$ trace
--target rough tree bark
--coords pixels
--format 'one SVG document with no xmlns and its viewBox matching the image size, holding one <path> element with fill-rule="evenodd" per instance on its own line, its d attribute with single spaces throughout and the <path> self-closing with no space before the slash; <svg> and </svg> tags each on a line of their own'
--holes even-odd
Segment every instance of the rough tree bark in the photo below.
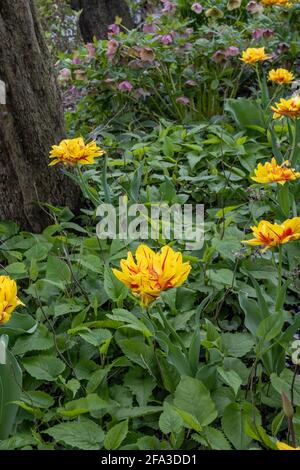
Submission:
<svg viewBox="0 0 300 470">
<path fill-rule="evenodd" d="M 46 202 L 58 205 L 67 205 L 74 210 L 78 199 L 77 191 L 71 182 L 56 169 L 47 167 L 50 146 L 60 141 L 65 135 L 63 114 L 60 97 L 54 76 L 50 58 L 39 23 L 34 5 L 32 0 L 0 0 L 0 79 L 5 83 L 7 95 L 6 106 L 0 104 L 0 220 L 9 219 L 17 221 L 23 228 L 39 231 L 50 221 L 37 202 Z"/>
<path fill-rule="evenodd" d="M 131 17 L 129 8 L 125 0 L 70 0 L 71 7 L 75 10 L 83 9 L 79 19 L 79 25 L 82 37 L 85 42 L 91 42 L 95 36 L 98 39 L 107 39 L 107 33 L 108 25 L 114 23 L 116 17 L 118 16 L 122 18 L 122 23 L 126 28 L 130 29 L 134 27 L 134 23 Z"/>
</svg>

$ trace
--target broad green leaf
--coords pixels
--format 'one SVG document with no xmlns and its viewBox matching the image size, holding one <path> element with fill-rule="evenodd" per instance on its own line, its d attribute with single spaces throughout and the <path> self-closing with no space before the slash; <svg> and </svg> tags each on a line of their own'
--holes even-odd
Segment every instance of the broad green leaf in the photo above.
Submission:
<svg viewBox="0 0 300 470">
<path fill-rule="evenodd" d="M 172 407 L 169 403 L 165 401 L 164 404 L 164 410 L 159 419 L 159 425 L 160 429 L 163 434 L 176 433 L 174 434 L 179 433 L 183 425 L 183 420 L 174 407 Z"/>
<path fill-rule="evenodd" d="M 104 441 L 104 445 L 105 449 L 110 450 L 114 450 L 118 449 L 126 437 L 128 432 L 128 420 L 126 420 L 122 422 L 117 424 L 110 429 L 107 434 Z"/>
<path fill-rule="evenodd" d="M 250 352 L 254 345 L 254 340 L 249 334 L 245 333 L 226 333 L 226 332 L 221 335 L 221 345 L 223 352 L 227 355 L 235 357 L 241 357 L 245 356 L 249 352 Z"/>
<path fill-rule="evenodd" d="M 63 361 L 53 356 L 41 355 L 36 356 L 24 357 L 22 360 L 22 364 L 26 371 L 33 377 L 39 380 L 55 381 L 60 374 L 64 371 L 66 366 Z"/>
<path fill-rule="evenodd" d="M 128 293 L 128 290 L 126 286 L 120 281 L 119 281 L 113 273 L 111 268 L 106 266 L 104 272 L 104 287 L 107 294 L 110 299 L 114 301 L 119 301 L 126 298 Z"/>
<path fill-rule="evenodd" d="M 230 444 L 222 432 L 218 429 L 209 426 L 205 428 L 204 433 L 207 440 L 209 444 L 213 450 L 232 450 Z"/>
<path fill-rule="evenodd" d="M 176 407 L 189 413 L 197 419 L 202 427 L 203 426 L 207 425 L 214 421 L 217 416 L 215 405 L 210 396 L 209 392 L 202 382 L 196 379 L 189 377 L 182 377 L 180 382 L 175 391 L 174 403 Z"/>
<path fill-rule="evenodd" d="M 217 367 L 217 370 L 223 382 L 233 389 L 233 390 L 236 396 L 238 392 L 242 383 L 242 379 L 240 377 L 235 371 L 229 370 L 225 370 L 225 369 L 221 367 Z"/>
<path fill-rule="evenodd" d="M 58 424 L 42 432 L 47 434 L 53 438 L 57 442 L 72 447 L 84 450 L 100 450 L 102 444 L 104 439 L 104 433 L 101 427 L 93 421 L 88 419 L 80 421 L 72 421 Z"/>
</svg>

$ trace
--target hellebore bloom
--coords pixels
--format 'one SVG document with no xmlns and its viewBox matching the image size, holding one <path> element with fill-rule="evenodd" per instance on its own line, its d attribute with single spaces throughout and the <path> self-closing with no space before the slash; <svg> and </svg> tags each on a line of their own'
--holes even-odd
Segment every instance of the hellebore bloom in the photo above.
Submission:
<svg viewBox="0 0 300 470">
<path fill-rule="evenodd" d="M 140 49 L 139 53 L 140 59 L 144 62 L 153 62 L 155 58 L 154 50 L 149 47 L 144 47 Z"/>
<path fill-rule="evenodd" d="M 67 68 L 63 68 L 59 73 L 58 77 L 58 81 L 61 83 L 63 83 L 67 82 L 72 79 L 72 74 L 70 70 Z"/>
<path fill-rule="evenodd" d="M 200 14 L 203 10 L 203 8 L 201 4 L 197 2 L 196 2 L 192 4 L 191 9 L 191 10 L 197 14 Z"/>
<path fill-rule="evenodd" d="M 118 49 L 119 45 L 118 41 L 114 40 L 116 39 L 112 39 L 107 42 L 107 50 L 106 54 L 108 58 L 109 61 L 112 61 Z"/>
<path fill-rule="evenodd" d="M 126 80 L 119 83 L 118 88 L 121 91 L 129 92 L 132 91 L 133 87 L 131 83 L 128 81 Z"/>
<path fill-rule="evenodd" d="M 228 48 L 224 50 L 225 57 L 235 56 L 239 54 L 240 52 L 239 48 L 234 46 L 229 46 Z"/>
<path fill-rule="evenodd" d="M 115 35 L 120 33 L 120 29 L 119 25 L 115 24 L 112 24 L 108 26 L 108 33 L 110 36 Z"/>
<path fill-rule="evenodd" d="M 161 0 L 164 6 L 163 7 L 162 11 L 163 13 L 167 12 L 171 12 L 175 10 L 176 9 L 176 5 L 169 0 Z"/>
<path fill-rule="evenodd" d="M 252 34 L 252 38 L 255 40 L 262 38 L 260 37 L 268 38 L 274 35 L 274 31 L 268 28 L 257 28 Z"/>
<path fill-rule="evenodd" d="M 173 36 L 169 33 L 164 35 L 163 35 L 159 37 L 161 43 L 165 45 L 168 45 L 172 43 L 173 41 Z"/>
<path fill-rule="evenodd" d="M 181 104 L 186 105 L 190 104 L 190 101 L 188 97 L 184 96 L 179 96 L 181 97 L 176 98 L 176 102 Z"/>
<path fill-rule="evenodd" d="M 185 82 L 185 84 L 189 86 L 193 87 L 198 85 L 196 81 L 190 79 Z"/>
<path fill-rule="evenodd" d="M 225 57 L 225 51 L 223 50 L 217 50 L 214 54 L 213 53 L 212 60 L 217 63 L 222 63 L 220 62 L 224 61 Z"/>
<path fill-rule="evenodd" d="M 86 47 L 88 51 L 88 58 L 90 59 L 94 58 L 96 54 L 96 50 L 95 46 L 91 43 L 87 43 L 89 44 L 86 44 Z"/>
<path fill-rule="evenodd" d="M 155 24 L 151 23 L 145 23 L 143 26 L 143 32 L 148 33 L 154 33 L 156 29 L 156 28 Z"/>
<path fill-rule="evenodd" d="M 240 8 L 241 4 L 241 0 L 229 0 L 227 4 L 227 9 L 230 11 L 232 11 L 236 9 Z"/>
<path fill-rule="evenodd" d="M 246 9 L 249 13 L 254 14 L 261 13 L 264 9 L 264 7 L 259 3 L 253 0 L 250 0 L 246 6 Z"/>
</svg>

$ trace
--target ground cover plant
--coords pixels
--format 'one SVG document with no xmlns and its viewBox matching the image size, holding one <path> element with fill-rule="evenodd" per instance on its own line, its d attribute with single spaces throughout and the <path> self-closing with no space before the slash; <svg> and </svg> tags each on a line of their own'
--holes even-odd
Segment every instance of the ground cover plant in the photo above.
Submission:
<svg viewBox="0 0 300 470">
<path fill-rule="evenodd" d="M 50 45 L 57 55 L 54 67 L 63 96 L 68 136 L 49 147 L 49 172 L 58 169 L 81 189 L 80 211 L 49 204 L 42 204 L 52 221 L 39 233 L 27 231 L 14 221 L 0 221 L 0 449 L 165 450 L 300 450 L 300 439 L 300 296 L 299 266 L 300 258 L 300 78 L 299 3 L 285 0 L 195 2 L 188 0 L 150 2 L 147 16 L 131 31 L 122 26 L 121 17 L 108 27 L 108 37 L 64 51 Z M 160 223 L 154 227 L 159 236 L 151 237 L 154 222 L 144 208 L 204 204 L 203 244 L 195 248 Z M 110 238 L 114 228 L 120 234 L 121 205 L 135 206 L 134 230 L 148 229 L 142 239 L 132 239 L 129 226 L 125 236 Z M 115 207 L 115 219 L 103 220 L 102 205 Z"/>
</svg>

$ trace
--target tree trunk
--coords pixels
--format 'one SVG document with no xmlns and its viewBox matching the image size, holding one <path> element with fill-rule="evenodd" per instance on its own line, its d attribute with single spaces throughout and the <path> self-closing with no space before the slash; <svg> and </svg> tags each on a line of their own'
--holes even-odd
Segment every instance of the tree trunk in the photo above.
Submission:
<svg viewBox="0 0 300 470">
<path fill-rule="evenodd" d="M 82 8 L 82 12 L 79 19 L 79 24 L 82 37 L 85 42 L 92 42 L 94 37 L 98 39 L 107 39 L 108 25 L 114 23 L 117 16 L 122 18 L 122 23 L 126 28 L 130 29 L 134 27 L 134 23 L 131 17 L 129 8 L 127 5 L 125 0 L 71 0 L 71 7 L 77 10 Z"/>
<path fill-rule="evenodd" d="M 0 219 L 12 219 L 18 222 L 23 228 L 39 231 L 50 221 L 38 203 L 50 203 L 56 205 L 68 205 L 71 209 L 75 208 L 78 196 L 74 185 L 56 169 L 48 167 L 48 158 L 50 147 L 61 140 L 65 135 L 63 114 L 60 97 L 54 75 L 47 47 L 42 34 L 34 5 L 32 0 L 0 0 L 0 81 L 4 82 L 6 89 L 6 105 L 0 104 L 0 191 L 1 195 L 0 208 Z"/>
</svg>

